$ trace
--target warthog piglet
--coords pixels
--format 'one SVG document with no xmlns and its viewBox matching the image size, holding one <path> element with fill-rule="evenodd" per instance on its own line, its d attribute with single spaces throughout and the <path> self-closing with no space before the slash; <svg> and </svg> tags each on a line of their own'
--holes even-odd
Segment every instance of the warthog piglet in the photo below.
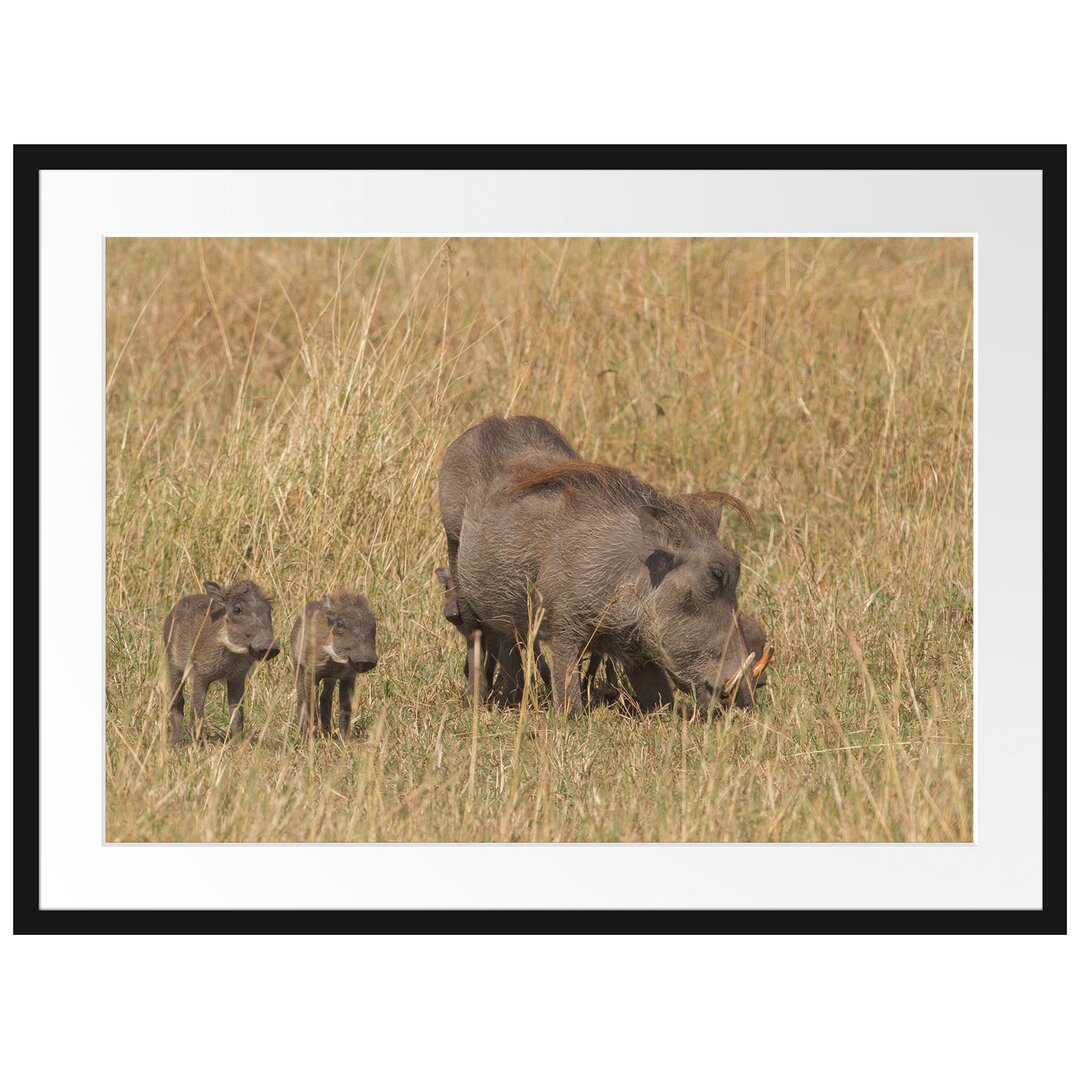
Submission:
<svg viewBox="0 0 1080 1080">
<path fill-rule="evenodd" d="M 243 696 L 248 672 L 257 661 L 272 659 L 280 650 L 273 636 L 271 617 L 271 601 L 253 581 L 243 580 L 225 588 L 212 581 L 204 582 L 204 593 L 185 596 L 177 602 L 166 617 L 163 628 L 170 688 L 170 744 L 177 745 L 183 741 L 184 685 L 190 676 L 195 738 L 201 738 L 207 688 L 214 682 L 225 680 L 230 714 L 230 735 L 237 736 L 243 732 Z"/>
<path fill-rule="evenodd" d="M 317 734 L 315 715 L 317 686 L 322 683 L 318 696 L 319 726 L 323 734 L 329 734 L 335 683 L 339 693 L 339 731 L 343 740 L 349 735 L 356 675 L 372 670 L 377 665 L 376 642 L 376 620 L 365 597 L 348 593 L 334 593 L 308 603 L 292 627 L 291 644 L 296 669 L 297 717 L 300 736 L 307 738 Z"/>
</svg>

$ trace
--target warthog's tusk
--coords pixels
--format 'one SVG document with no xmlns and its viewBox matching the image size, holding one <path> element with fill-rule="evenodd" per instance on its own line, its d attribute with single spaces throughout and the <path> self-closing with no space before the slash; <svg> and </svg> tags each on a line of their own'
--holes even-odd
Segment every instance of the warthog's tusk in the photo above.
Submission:
<svg viewBox="0 0 1080 1080">
<path fill-rule="evenodd" d="M 734 674 L 724 683 L 722 692 L 725 696 L 729 696 L 744 676 L 747 670 L 753 662 L 756 654 L 751 652 L 744 660 L 740 666 L 739 670 Z"/>
<path fill-rule="evenodd" d="M 775 652 L 771 645 L 767 645 L 764 649 L 761 659 L 755 664 L 752 670 L 752 675 L 755 680 L 759 678 L 771 661 Z"/>
</svg>

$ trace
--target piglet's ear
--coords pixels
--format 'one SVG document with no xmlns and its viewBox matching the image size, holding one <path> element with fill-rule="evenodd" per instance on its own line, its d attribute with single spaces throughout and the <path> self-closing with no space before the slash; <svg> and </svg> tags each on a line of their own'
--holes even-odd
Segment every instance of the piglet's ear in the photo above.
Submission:
<svg viewBox="0 0 1080 1080">
<path fill-rule="evenodd" d="M 205 592 L 212 597 L 220 601 L 225 601 L 224 592 L 220 585 L 212 581 L 203 581 L 203 587 Z"/>
<path fill-rule="evenodd" d="M 325 615 L 329 618 L 333 618 L 334 613 L 331 601 L 329 596 L 323 598 L 322 605 Z"/>
</svg>

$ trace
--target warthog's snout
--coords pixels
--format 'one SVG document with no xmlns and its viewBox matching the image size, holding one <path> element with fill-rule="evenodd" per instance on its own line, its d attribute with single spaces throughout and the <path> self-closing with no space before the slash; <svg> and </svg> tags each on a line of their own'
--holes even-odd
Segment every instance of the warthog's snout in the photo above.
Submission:
<svg viewBox="0 0 1080 1080">
<path fill-rule="evenodd" d="M 735 672 L 718 688 L 708 683 L 704 686 L 710 699 L 717 699 L 724 705 L 733 704 L 742 708 L 750 707 L 753 702 L 752 692 L 763 679 L 764 673 L 775 653 L 771 645 L 765 645 L 760 659 L 752 652 L 748 654 Z"/>
<path fill-rule="evenodd" d="M 378 658 L 376 654 L 370 654 L 357 659 L 350 659 L 351 666 L 359 673 L 364 673 L 375 668 L 377 664 Z"/>
<path fill-rule="evenodd" d="M 249 650 L 252 655 L 258 659 L 265 661 L 272 659 L 278 655 L 280 651 L 280 647 L 277 641 L 272 641 L 268 644 L 264 643 L 253 644 L 249 646 Z"/>
</svg>

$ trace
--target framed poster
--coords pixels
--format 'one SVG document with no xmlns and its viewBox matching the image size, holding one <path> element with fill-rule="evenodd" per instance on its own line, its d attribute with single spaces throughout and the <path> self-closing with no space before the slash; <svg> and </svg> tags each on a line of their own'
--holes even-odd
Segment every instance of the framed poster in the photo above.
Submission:
<svg viewBox="0 0 1080 1080">
<path fill-rule="evenodd" d="M 279 148 L 17 148 L 18 259 L 39 269 L 18 283 L 23 351 L 40 356 L 38 759 L 19 772 L 20 928 L 139 928 L 156 908 L 173 910 L 178 929 L 271 929 L 295 910 L 359 909 L 418 915 L 456 909 L 468 928 L 536 911 L 536 928 L 624 929 L 670 909 L 700 928 L 725 911 L 733 929 L 1054 930 L 1064 921 L 1061 888 L 1046 878 L 1046 845 L 1060 844 L 1062 783 L 1049 783 L 1042 738 L 1042 363 L 1061 323 L 1062 243 L 1045 224 L 1063 204 L 1062 148 L 670 148 L 664 170 L 644 169 L 634 148 L 445 152 L 406 148 L 309 148 L 304 172 L 285 168 Z M 70 638 L 94 644 L 54 667 Z"/>
</svg>

